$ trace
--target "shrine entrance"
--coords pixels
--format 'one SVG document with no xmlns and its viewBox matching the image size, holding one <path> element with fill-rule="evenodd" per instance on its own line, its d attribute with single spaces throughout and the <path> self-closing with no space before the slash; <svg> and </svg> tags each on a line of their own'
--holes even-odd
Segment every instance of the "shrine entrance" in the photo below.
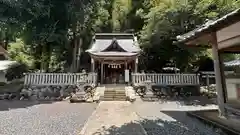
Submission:
<svg viewBox="0 0 240 135">
<path fill-rule="evenodd" d="M 136 37 L 132 34 L 122 33 L 98 33 L 100 34 L 96 34 L 93 40 L 93 44 L 92 45 L 87 51 L 90 55 L 91 59 L 91 67 L 92 72 L 97 72 L 99 77 L 99 82 L 103 84 L 123 84 L 128 83 L 130 78 L 126 80 L 125 79 L 125 71 L 130 74 L 128 76 L 130 77 L 131 72 L 137 72 L 138 57 L 140 52 L 140 49 L 138 45 Z"/>
<path fill-rule="evenodd" d="M 135 64 L 135 60 L 131 59 L 127 60 L 126 59 L 122 60 L 106 60 L 106 57 L 105 60 L 101 59 L 94 59 L 92 65 L 92 70 L 98 73 L 98 79 L 101 84 L 124 84 L 128 83 L 125 80 L 125 70 L 128 70 L 129 72 L 129 77 L 132 75 L 130 75 L 133 71 L 134 73 L 137 69 Z M 111 59 L 113 59 L 112 57 Z"/>
<path fill-rule="evenodd" d="M 124 64 L 106 64 L 104 65 L 105 71 L 105 75 L 104 73 L 105 78 L 104 79 L 104 83 L 109 84 L 123 84 L 125 82 L 124 79 L 124 73 L 125 69 L 124 68 Z"/>
</svg>

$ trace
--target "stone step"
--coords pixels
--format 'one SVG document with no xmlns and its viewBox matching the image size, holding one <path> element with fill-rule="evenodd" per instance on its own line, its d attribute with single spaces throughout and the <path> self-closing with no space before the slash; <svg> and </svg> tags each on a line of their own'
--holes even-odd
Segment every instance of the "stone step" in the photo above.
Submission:
<svg viewBox="0 0 240 135">
<path fill-rule="evenodd" d="M 125 91 L 104 91 L 104 93 L 125 93 Z"/>
<path fill-rule="evenodd" d="M 104 92 L 104 96 L 101 97 L 101 100 L 106 101 L 126 101 L 127 97 L 126 96 L 125 90 L 120 88 L 106 88 L 106 90 Z"/>
<path fill-rule="evenodd" d="M 126 94 L 104 94 L 104 96 L 126 96 Z"/>
<path fill-rule="evenodd" d="M 104 94 L 104 96 L 126 96 L 126 94 Z"/>
<path fill-rule="evenodd" d="M 122 99 L 126 99 L 128 97 L 112 97 L 108 96 L 110 97 L 102 97 L 105 98 L 109 98 Z"/>
<path fill-rule="evenodd" d="M 126 100 L 128 98 L 124 97 L 114 97 L 114 99 L 121 100 L 121 99 Z"/>
<path fill-rule="evenodd" d="M 104 95 L 104 97 L 127 97 L 124 95 L 119 96 L 113 95 Z"/>
<path fill-rule="evenodd" d="M 121 98 L 122 99 L 114 98 L 104 98 L 101 100 L 106 101 L 126 101 L 126 99 L 124 97 L 123 99 Z"/>
</svg>

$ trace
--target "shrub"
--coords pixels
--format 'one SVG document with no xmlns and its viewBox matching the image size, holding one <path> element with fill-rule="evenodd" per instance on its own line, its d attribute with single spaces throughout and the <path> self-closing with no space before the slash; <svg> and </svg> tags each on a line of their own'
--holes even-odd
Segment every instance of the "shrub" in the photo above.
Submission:
<svg viewBox="0 0 240 135">
<path fill-rule="evenodd" d="M 7 71 L 5 76 L 7 79 L 7 81 L 11 81 L 15 79 L 19 79 L 23 77 L 24 75 L 24 73 L 28 72 L 28 66 L 25 64 L 19 63 L 21 64 L 12 65 Z"/>
</svg>

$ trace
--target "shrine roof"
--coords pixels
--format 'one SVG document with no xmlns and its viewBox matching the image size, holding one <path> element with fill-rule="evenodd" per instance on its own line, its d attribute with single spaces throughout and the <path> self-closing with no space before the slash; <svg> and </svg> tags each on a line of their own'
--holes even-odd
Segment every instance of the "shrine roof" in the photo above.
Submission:
<svg viewBox="0 0 240 135">
<path fill-rule="evenodd" d="M 92 55 L 99 56 L 113 57 L 118 56 L 124 56 L 129 57 L 138 55 L 138 53 L 126 52 L 94 52 L 96 53 L 91 53 Z"/>
<path fill-rule="evenodd" d="M 118 43 L 116 44 L 126 52 L 140 52 L 140 49 L 136 38 L 133 34 L 125 33 L 97 33 L 93 39 L 93 42 L 91 46 L 87 51 L 87 52 L 92 53 L 101 52 L 105 52 L 107 48 L 113 44 L 114 43 Z M 116 52 L 114 53 L 119 53 L 120 55 L 120 52 Z"/>
</svg>

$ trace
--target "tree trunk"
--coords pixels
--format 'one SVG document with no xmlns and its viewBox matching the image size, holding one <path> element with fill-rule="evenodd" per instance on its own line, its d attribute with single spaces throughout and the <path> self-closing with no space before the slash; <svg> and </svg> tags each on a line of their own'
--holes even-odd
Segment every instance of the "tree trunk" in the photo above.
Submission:
<svg viewBox="0 0 240 135">
<path fill-rule="evenodd" d="M 76 70 L 76 60 L 77 46 L 77 41 L 76 37 L 74 37 L 73 42 L 73 48 L 72 61 L 71 68 L 71 72 L 75 72 Z"/>
<path fill-rule="evenodd" d="M 7 37 L 5 38 L 4 49 L 7 50 L 9 42 L 9 38 Z"/>
<path fill-rule="evenodd" d="M 82 42 L 82 38 L 79 38 L 78 41 L 78 46 L 77 50 L 78 48 L 77 62 L 77 69 L 79 72 L 80 68 L 80 64 L 81 50 Z"/>
<path fill-rule="evenodd" d="M 42 50 L 41 53 L 41 59 L 40 57 L 41 61 L 41 68 L 40 68 L 42 73 L 43 71 L 44 73 L 44 59 L 45 61 L 44 56 L 45 48 L 44 44 L 41 49 Z"/>
<path fill-rule="evenodd" d="M 47 71 L 48 73 L 50 69 L 49 69 L 51 58 L 51 50 L 50 45 L 47 45 L 46 48 L 46 58 L 45 63 L 46 61 L 45 66 L 46 73 Z"/>
<path fill-rule="evenodd" d="M 41 63 L 42 61 L 41 66 L 41 70 L 45 72 L 48 72 L 49 70 L 49 65 L 50 61 L 49 63 L 50 59 L 50 45 L 43 45 L 42 49 L 43 51 L 42 52 Z"/>
</svg>

